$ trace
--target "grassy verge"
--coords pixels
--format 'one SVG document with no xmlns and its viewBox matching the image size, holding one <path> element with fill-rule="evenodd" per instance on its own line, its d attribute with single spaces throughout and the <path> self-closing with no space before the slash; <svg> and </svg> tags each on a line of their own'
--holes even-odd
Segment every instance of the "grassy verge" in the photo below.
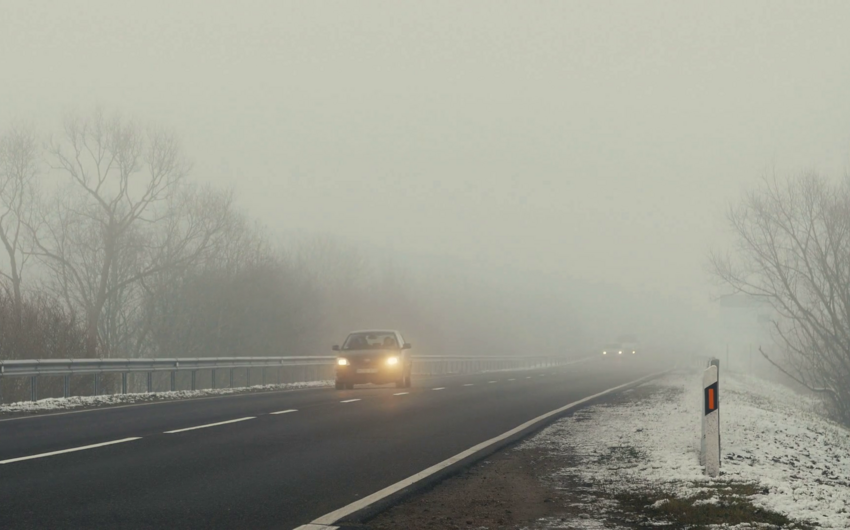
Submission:
<svg viewBox="0 0 850 530">
<path fill-rule="evenodd" d="M 621 493 L 614 496 L 622 516 L 631 522 L 665 522 L 667 528 L 677 529 L 706 530 L 724 525 L 747 527 L 810 530 L 813 526 L 789 520 L 781 514 L 759 508 L 751 502 L 750 497 L 759 493 L 757 485 L 742 483 L 721 483 L 705 487 L 703 491 L 693 496 L 682 498 L 672 497 L 668 494 L 658 491 L 648 491 L 633 493 Z"/>
</svg>

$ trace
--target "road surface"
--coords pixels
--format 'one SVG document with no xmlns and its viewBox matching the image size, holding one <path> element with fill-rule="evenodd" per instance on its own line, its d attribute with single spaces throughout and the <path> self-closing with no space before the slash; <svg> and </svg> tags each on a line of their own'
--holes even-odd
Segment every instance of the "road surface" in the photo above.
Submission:
<svg viewBox="0 0 850 530">
<path fill-rule="evenodd" d="M 418 378 L 411 389 L 360 387 L 350 390 L 317 389 L 237 395 L 0 420 L 0 528 L 293 528 L 368 495 L 548 411 L 653 372 L 657 366 L 593 361 L 552 369 Z"/>
</svg>

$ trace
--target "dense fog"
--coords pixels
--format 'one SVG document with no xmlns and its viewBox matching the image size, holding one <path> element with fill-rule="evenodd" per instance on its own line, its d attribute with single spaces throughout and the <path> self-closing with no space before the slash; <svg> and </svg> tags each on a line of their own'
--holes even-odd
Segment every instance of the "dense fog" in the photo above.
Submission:
<svg viewBox="0 0 850 530">
<path fill-rule="evenodd" d="M 107 1 L 0 1 L 0 132 L 3 138 L 3 286 L 1 327 L 0 358 L 256 355 L 324 355 L 353 328 L 401 328 L 419 353 L 591 354 L 621 334 L 637 334 L 647 350 L 662 355 L 743 355 L 770 338 L 761 325 L 774 314 L 766 310 L 735 312 L 718 300 L 741 290 L 718 278 L 709 255 L 736 249 L 726 210 L 767 175 L 790 176 L 812 169 L 834 180 L 845 175 L 850 153 L 850 39 L 850 6 L 781 2 L 426 2 L 257 2 L 151 1 L 132 5 Z"/>
</svg>

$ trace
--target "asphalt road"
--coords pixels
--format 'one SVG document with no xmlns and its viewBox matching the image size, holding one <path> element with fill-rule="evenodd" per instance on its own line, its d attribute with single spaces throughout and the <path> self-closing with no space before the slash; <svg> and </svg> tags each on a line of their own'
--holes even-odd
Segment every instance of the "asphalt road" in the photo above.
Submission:
<svg viewBox="0 0 850 530">
<path fill-rule="evenodd" d="M 350 390 L 321 389 L 237 395 L 13 419 L 0 421 L 0 464 L 0 489 L 0 528 L 292 528 L 348 504 L 553 409 L 653 372 L 656 367 L 637 363 L 593 361 L 554 369 L 419 378 L 410 390 L 391 387 L 360 387 Z M 131 440 L 93 448 L 18 461 L 9 460 L 127 439 Z M 221 422 L 231 422 L 192 430 L 182 430 Z"/>
</svg>

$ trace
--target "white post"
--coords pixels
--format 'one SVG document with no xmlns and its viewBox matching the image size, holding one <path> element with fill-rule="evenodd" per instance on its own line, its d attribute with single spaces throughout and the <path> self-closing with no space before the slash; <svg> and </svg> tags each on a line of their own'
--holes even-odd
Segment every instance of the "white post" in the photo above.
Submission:
<svg viewBox="0 0 850 530">
<path fill-rule="evenodd" d="M 702 460 L 704 464 L 706 474 L 711 477 L 719 477 L 720 469 L 720 437 L 719 402 L 718 366 L 712 365 L 705 370 L 703 377 L 703 386 L 704 390 L 703 399 L 704 404 L 703 415 L 703 429 Z"/>
<path fill-rule="evenodd" d="M 705 466 L 705 395 L 703 395 L 703 402 L 702 406 L 703 410 L 700 410 L 699 419 L 700 432 L 699 435 L 699 465 Z M 703 380 L 705 380 L 705 369 L 711 364 L 710 361 L 703 361 L 700 367 L 703 371 Z M 703 385 L 703 394 L 705 394 L 705 385 Z"/>
</svg>

